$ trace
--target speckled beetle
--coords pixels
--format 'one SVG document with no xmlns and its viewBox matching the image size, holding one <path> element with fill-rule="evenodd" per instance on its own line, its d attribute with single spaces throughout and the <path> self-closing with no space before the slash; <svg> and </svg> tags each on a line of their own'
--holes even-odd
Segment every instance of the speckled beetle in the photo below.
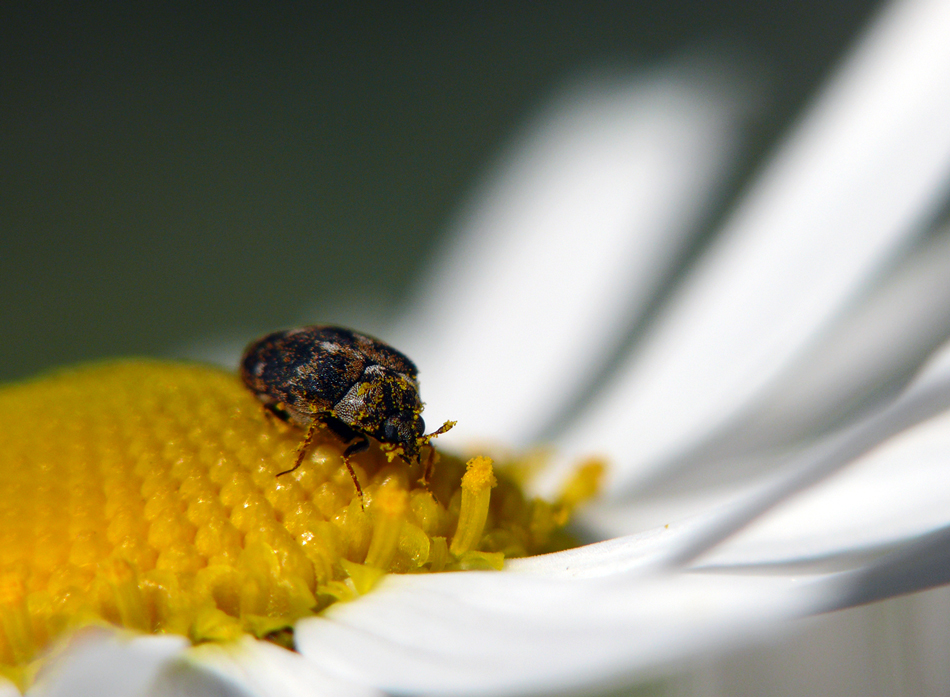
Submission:
<svg viewBox="0 0 950 697">
<path fill-rule="evenodd" d="M 416 366 L 404 355 L 381 341 L 345 328 L 316 325 L 275 332 L 250 343 L 241 359 L 240 372 L 244 382 L 269 411 L 282 420 L 307 430 L 305 439 L 298 449 L 293 467 L 277 476 L 294 471 L 300 466 L 318 428 L 326 426 L 345 443 L 344 460 L 362 502 L 362 489 L 348 457 L 368 448 L 370 436 L 391 449 L 401 447 L 401 457 L 408 462 L 419 462 L 421 448 L 437 435 L 449 430 L 455 422 L 448 422 L 431 434 L 424 436 L 423 405 L 420 400 Z M 427 480 L 429 466 L 427 462 L 423 478 Z"/>
</svg>

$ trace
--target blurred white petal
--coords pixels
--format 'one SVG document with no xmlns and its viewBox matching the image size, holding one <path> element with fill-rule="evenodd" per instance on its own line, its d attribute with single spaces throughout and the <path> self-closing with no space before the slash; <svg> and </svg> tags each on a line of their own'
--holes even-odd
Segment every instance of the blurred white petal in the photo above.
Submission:
<svg viewBox="0 0 950 697">
<path fill-rule="evenodd" d="M 176 635 L 142 636 L 131 638 L 128 633 L 103 629 L 81 632 L 57 651 L 56 659 L 47 663 L 48 667 L 27 695 L 39 697 L 108 697 L 112 696 L 171 697 L 177 695 L 195 695 L 225 697 L 310 697 L 321 695 L 371 697 L 382 694 L 376 689 L 338 679 L 320 671 L 314 664 L 298 654 L 273 645 L 246 637 L 237 644 L 203 644 L 191 649 L 186 638 Z"/>
<path fill-rule="evenodd" d="M 299 654 L 281 648 L 266 642 L 256 641 L 247 637 L 238 644 L 228 645 L 204 644 L 189 652 L 188 659 L 192 667 L 192 673 L 200 678 L 203 673 L 217 674 L 230 682 L 241 685 L 252 694 L 258 697 L 314 697 L 320 695 L 371 697 L 383 694 L 379 690 L 359 684 L 334 678 L 319 670 L 316 665 Z M 169 680 L 168 683 L 180 687 L 187 684 L 187 680 Z M 182 690 L 178 692 L 168 691 L 155 694 L 181 694 Z"/>
<path fill-rule="evenodd" d="M 606 505 L 594 507 L 584 514 L 584 518 L 600 530 L 635 529 L 664 523 L 688 516 L 695 533 L 693 538 L 668 546 L 671 558 L 683 564 L 711 548 L 783 501 L 825 479 L 886 441 L 941 414 L 950 407 L 950 343 L 923 367 L 917 377 L 898 398 L 878 407 L 860 421 L 805 448 L 775 454 L 764 475 L 756 479 L 707 487 L 704 491 L 678 498 L 682 508 L 677 511 L 677 496 L 672 502 L 660 499 L 651 506 Z"/>
<path fill-rule="evenodd" d="M 895 4 L 888 8 L 797 128 L 725 225 L 720 238 L 679 290 L 652 335 L 621 372 L 608 395 L 603 395 L 562 444 L 566 458 L 596 447 L 614 457 L 618 486 L 632 484 L 736 415 L 824 328 L 909 239 L 929 223 L 946 191 L 950 165 L 950 78 L 950 5 L 933 0 Z"/>
<path fill-rule="evenodd" d="M 909 379 L 950 328 L 950 235 L 944 233 L 919 247 L 795 362 L 748 411 L 687 452 L 648 481 L 641 483 L 631 496 L 594 505 L 587 518 L 603 536 L 639 531 L 717 506 L 786 465 L 788 453 L 803 449 L 808 441 L 855 418 Z"/>
<path fill-rule="evenodd" d="M 845 555 L 851 563 L 869 554 L 875 554 L 950 524 L 950 415 L 946 412 L 892 439 L 851 464 L 815 490 L 805 492 L 786 502 L 705 558 L 704 563 L 714 566 L 729 565 L 799 563 L 806 561 L 830 561 L 836 555 Z"/>
<path fill-rule="evenodd" d="M 35 684 L 29 691 L 28 695 L 40 697 L 114 697 L 146 694 L 161 671 L 185 652 L 189 643 L 185 637 L 173 635 L 131 637 L 126 633 L 103 630 L 87 630 L 71 638 L 66 646 L 60 648 L 55 660 L 47 661 Z"/>
<path fill-rule="evenodd" d="M 833 429 L 853 420 L 880 398 L 896 395 L 929 356 L 950 334 L 950 228 L 944 228 L 939 234 L 917 246 L 834 323 L 808 347 L 768 390 L 741 426 L 741 447 L 746 450 L 790 444 Z M 706 449 L 707 461 L 716 455 L 714 446 Z M 737 430 L 734 426 L 730 437 L 735 440 Z"/>
<path fill-rule="evenodd" d="M 844 575 L 839 581 L 845 591 L 836 602 L 829 602 L 829 610 L 875 601 L 950 583 L 950 527 L 944 527 L 927 534 L 912 544 L 906 545 L 876 562 Z"/>
<path fill-rule="evenodd" d="M 213 670 L 183 661 L 177 661 L 166 666 L 153 683 L 143 697 L 179 697 L 186 696 L 217 697 L 263 697 L 265 693 L 260 693 L 244 681 L 225 676 Z"/>
<path fill-rule="evenodd" d="M 945 660 L 950 651 L 950 587 L 938 589 L 846 610 L 823 614 L 795 622 L 781 639 L 764 640 L 711 660 L 696 662 L 665 683 L 661 694 L 682 695 L 754 695 L 758 697 L 889 697 L 893 695 L 912 695 L 916 697 L 944 697 L 950 684 L 950 664 Z"/>
<path fill-rule="evenodd" d="M 477 438 L 496 439 L 508 445 L 523 446 L 583 387 L 619 343 L 633 318 L 650 297 L 726 180 L 738 145 L 739 129 L 748 102 L 735 85 L 716 78 L 714 66 L 700 66 L 688 71 L 675 66 L 627 79 L 592 79 L 576 84 L 561 97 L 506 157 L 499 175 L 475 198 L 445 253 L 430 264 L 432 278 L 422 284 L 411 316 L 391 338 L 419 364 L 427 406 L 426 417 L 433 425 L 451 417 L 465 425 L 439 442 Z"/>
<path fill-rule="evenodd" d="M 641 484 L 626 506 L 670 492 L 681 494 L 766 475 L 769 465 L 769 452 L 794 447 L 856 419 L 879 400 L 894 396 L 950 333 L 950 228 L 945 231 L 917 246 L 822 334 L 740 415 L 687 452 L 649 481 Z"/>
</svg>

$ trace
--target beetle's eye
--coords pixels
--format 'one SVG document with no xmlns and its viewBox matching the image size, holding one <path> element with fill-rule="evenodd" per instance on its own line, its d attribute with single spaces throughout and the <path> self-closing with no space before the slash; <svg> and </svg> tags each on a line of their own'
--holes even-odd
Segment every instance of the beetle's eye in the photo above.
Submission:
<svg viewBox="0 0 950 697">
<path fill-rule="evenodd" d="M 415 421 L 415 425 L 416 435 L 419 437 L 423 436 L 425 431 L 425 423 L 422 417 L 418 416 Z"/>
</svg>

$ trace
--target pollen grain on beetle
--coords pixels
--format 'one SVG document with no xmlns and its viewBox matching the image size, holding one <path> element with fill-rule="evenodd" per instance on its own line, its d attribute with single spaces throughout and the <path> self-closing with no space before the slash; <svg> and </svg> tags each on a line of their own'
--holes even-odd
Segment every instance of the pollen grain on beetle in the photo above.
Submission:
<svg viewBox="0 0 950 697">
<path fill-rule="evenodd" d="M 367 591 L 382 574 L 502 567 L 503 558 L 542 553 L 570 546 L 560 527 L 576 502 L 569 495 L 557 504 L 527 499 L 516 484 L 485 457 L 469 464 L 442 454 L 426 488 L 421 482 L 427 463 L 394 458 L 375 442 L 348 460 L 364 488 L 364 510 L 343 457 L 345 445 L 330 430 L 317 431 L 301 466 L 286 476 L 274 476 L 294 461 L 300 442 L 300 429 L 265 415 L 260 403 L 235 375 L 207 366 L 151 361 L 123 361 L 74 368 L 0 390 L 0 672 L 25 686 L 45 646 L 80 625 L 102 621 L 141 632 L 183 634 L 195 642 L 235 639 L 246 633 L 289 645 L 294 621 Z"/>
</svg>

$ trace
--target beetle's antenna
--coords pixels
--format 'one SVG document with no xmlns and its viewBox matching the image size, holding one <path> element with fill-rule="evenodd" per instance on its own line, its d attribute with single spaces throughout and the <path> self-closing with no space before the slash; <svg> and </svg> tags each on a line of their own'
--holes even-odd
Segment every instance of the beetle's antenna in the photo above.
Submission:
<svg viewBox="0 0 950 697">
<path fill-rule="evenodd" d="M 432 439 L 452 429 L 457 423 L 456 421 L 447 420 L 444 424 L 435 431 L 427 435 L 424 435 L 419 438 L 420 444 L 429 445 Z"/>
<path fill-rule="evenodd" d="M 456 425 L 456 421 L 447 420 L 440 428 L 430 434 L 419 437 L 418 442 L 418 448 L 420 452 L 425 445 L 429 447 L 428 457 L 423 465 L 423 474 L 420 482 L 428 489 L 430 479 L 433 468 L 438 456 L 436 450 L 431 445 L 431 440 L 439 435 L 448 431 Z"/>
</svg>

